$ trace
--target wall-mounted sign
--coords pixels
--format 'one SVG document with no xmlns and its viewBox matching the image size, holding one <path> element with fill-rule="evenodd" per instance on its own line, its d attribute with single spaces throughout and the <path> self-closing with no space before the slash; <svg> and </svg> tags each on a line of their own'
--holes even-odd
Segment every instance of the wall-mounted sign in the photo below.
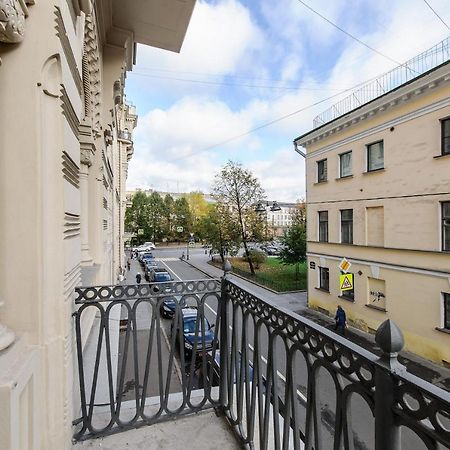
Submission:
<svg viewBox="0 0 450 450">
<path fill-rule="evenodd" d="M 339 268 L 342 272 L 347 273 L 349 270 L 351 266 L 351 263 L 344 257 L 341 261 L 339 265 Z"/>
<path fill-rule="evenodd" d="M 340 289 L 341 291 L 345 291 L 352 290 L 353 288 L 353 274 L 343 274 L 345 275 L 340 275 Z"/>
<path fill-rule="evenodd" d="M 314 269 L 313 270 L 317 267 L 316 266 L 315 262 L 312 262 L 311 260 L 310 265 L 310 269 Z"/>
</svg>

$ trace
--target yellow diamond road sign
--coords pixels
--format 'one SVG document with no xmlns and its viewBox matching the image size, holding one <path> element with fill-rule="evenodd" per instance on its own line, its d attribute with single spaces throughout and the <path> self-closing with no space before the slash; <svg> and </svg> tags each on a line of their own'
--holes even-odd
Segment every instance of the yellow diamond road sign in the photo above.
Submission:
<svg viewBox="0 0 450 450">
<path fill-rule="evenodd" d="M 351 266 L 351 263 L 345 258 L 343 258 L 340 263 L 339 266 L 340 270 L 346 273 L 347 273 Z"/>
<path fill-rule="evenodd" d="M 353 274 L 343 274 L 345 275 L 340 275 L 340 290 L 343 291 L 352 290 L 353 288 Z"/>
</svg>

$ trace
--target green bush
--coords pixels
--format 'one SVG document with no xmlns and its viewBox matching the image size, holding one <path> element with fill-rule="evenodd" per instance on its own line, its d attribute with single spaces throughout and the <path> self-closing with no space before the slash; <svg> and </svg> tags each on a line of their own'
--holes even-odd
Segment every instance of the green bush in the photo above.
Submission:
<svg viewBox="0 0 450 450">
<path fill-rule="evenodd" d="M 261 264 L 263 264 L 266 262 L 267 258 L 266 254 L 264 252 L 256 250 L 251 250 L 250 249 L 249 254 L 251 260 L 254 265 L 255 269 L 259 269 Z M 244 261 L 248 262 L 248 259 L 246 255 L 244 255 L 243 258 Z"/>
</svg>

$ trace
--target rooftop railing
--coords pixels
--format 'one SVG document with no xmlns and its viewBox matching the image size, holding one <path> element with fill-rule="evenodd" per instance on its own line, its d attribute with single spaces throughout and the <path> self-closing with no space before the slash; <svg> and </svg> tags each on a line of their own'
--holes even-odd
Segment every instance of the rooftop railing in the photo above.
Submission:
<svg viewBox="0 0 450 450">
<path fill-rule="evenodd" d="M 445 39 L 429 49 L 409 60 L 403 64 L 368 82 L 314 118 L 313 123 L 313 128 L 316 128 L 337 118 L 389 92 L 446 62 L 450 59 L 450 37 Z"/>
<path fill-rule="evenodd" d="M 377 330 L 376 341 L 384 353 L 379 357 L 305 318 L 281 309 L 247 292 L 225 277 L 221 280 L 203 280 L 142 285 L 78 288 L 76 303 L 79 307 L 75 317 L 80 386 L 81 416 L 75 423 L 75 439 L 81 440 L 154 423 L 211 407 L 224 415 L 242 443 L 246 448 L 305 449 L 366 449 L 385 450 L 450 448 L 450 394 L 406 372 L 396 358 L 403 345 L 402 333 L 389 319 Z M 91 336 L 93 343 L 84 345 L 83 325 L 85 317 L 91 309 L 98 315 Z M 186 316 L 195 317 L 195 327 L 186 326 Z M 89 346 L 93 357 L 89 361 Z"/>
</svg>

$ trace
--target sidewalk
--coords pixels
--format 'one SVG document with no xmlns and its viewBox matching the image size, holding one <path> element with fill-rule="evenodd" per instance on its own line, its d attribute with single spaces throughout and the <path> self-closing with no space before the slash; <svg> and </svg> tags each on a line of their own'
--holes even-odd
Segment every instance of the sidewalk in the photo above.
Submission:
<svg viewBox="0 0 450 450">
<path fill-rule="evenodd" d="M 328 329 L 334 331 L 334 319 L 326 315 L 311 309 L 307 307 L 307 292 L 279 294 L 266 289 L 234 275 L 229 275 L 235 284 L 239 286 L 258 297 L 265 300 L 269 300 L 273 304 L 307 318 Z M 402 351 L 399 355 L 399 361 L 406 366 L 407 371 L 447 391 L 450 391 L 450 369 L 446 368 L 406 351 Z M 377 355 L 381 354 L 380 349 L 376 343 L 373 335 L 366 333 L 351 327 L 346 330 L 346 338 L 356 344 Z M 192 256 L 187 263 L 201 271 L 207 275 L 217 278 L 223 276 L 223 271 L 209 264 L 208 263 L 208 258 L 204 256 Z"/>
</svg>

